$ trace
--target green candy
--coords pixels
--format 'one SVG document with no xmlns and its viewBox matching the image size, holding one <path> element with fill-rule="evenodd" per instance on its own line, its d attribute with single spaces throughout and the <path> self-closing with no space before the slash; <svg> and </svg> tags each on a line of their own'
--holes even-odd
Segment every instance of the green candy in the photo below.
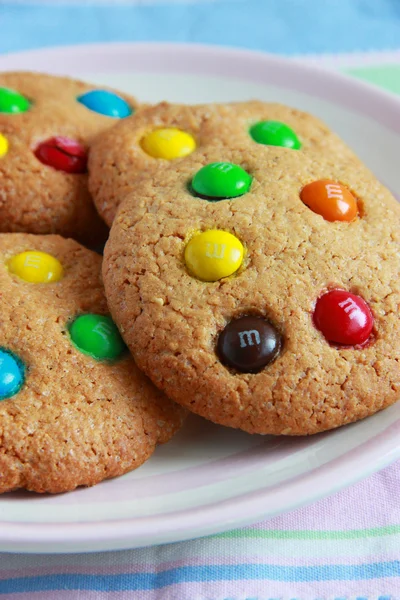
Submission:
<svg viewBox="0 0 400 600">
<path fill-rule="evenodd" d="M 246 171 L 239 166 L 228 162 L 217 162 L 206 165 L 197 172 L 192 181 L 192 189 L 197 195 L 204 196 L 211 199 L 222 199 L 238 197 L 248 192 L 251 186 L 252 178 Z"/>
<path fill-rule="evenodd" d="M 93 314 L 86 314 L 78 317 L 74 320 L 69 329 L 71 339 L 76 348 L 83 353 L 88 355 L 97 360 L 116 360 L 124 351 L 126 347 L 115 324 L 110 317 Z"/>
<path fill-rule="evenodd" d="M 0 88 L 0 113 L 19 113 L 27 111 L 30 107 L 30 103 L 24 96 L 17 92 L 13 90 L 6 88 Z"/>
<path fill-rule="evenodd" d="M 301 143 L 293 130 L 284 123 L 277 121 L 260 121 L 252 126 L 249 131 L 250 134 L 254 141 L 260 144 L 284 147 L 297 150 L 301 148 Z"/>
</svg>

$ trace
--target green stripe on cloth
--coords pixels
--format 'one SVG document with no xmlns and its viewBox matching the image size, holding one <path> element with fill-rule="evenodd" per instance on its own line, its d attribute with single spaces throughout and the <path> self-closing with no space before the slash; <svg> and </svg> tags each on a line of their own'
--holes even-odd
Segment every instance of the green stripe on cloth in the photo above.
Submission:
<svg viewBox="0 0 400 600">
<path fill-rule="evenodd" d="M 383 88 L 390 92 L 400 94 L 400 65 L 394 64 L 396 65 L 388 65 L 340 69 L 345 73 L 359 78 Z"/>
<path fill-rule="evenodd" d="M 389 526 L 379 527 L 367 529 L 357 529 L 346 531 L 332 531 L 292 530 L 257 530 L 253 529 L 245 530 L 235 530 L 213 536 L 216 539 L 252 538 L 287 539 L 309 540 L 334 539 L 352 539 L 396 535 L 400 534 L 400 525 L 391 525 Z"/>
</svg>

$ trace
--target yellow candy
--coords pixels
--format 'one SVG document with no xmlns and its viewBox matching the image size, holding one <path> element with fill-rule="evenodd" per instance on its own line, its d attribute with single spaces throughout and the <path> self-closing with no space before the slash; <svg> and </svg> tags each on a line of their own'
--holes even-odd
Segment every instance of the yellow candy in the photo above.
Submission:
<svg viewBox="0 0 400 600">
<path fill-rule="evenodd" d="M 9 271 L 23 280 L 30 283 L 47 283 L 59 281 L 63 276 L 63 268 L 61 263 L 56 258 L 49 254 L 38 251 L 27 251 L 16 255 L 11 258 L 8 264 Z"/>
<path fill-rule="evenodd" d="M 220 230 L 210 230 L 195 235 L 186 246 L 184 255 L 187 268 L 197 278 L 206 281 L 216 281 L 224 277 L 230 276 L 238 270 L 243 261 L 244 249 L 240 240 L 230 233 Z"/>
<path fill-rule="evenodd" d="M 2 134 L 0 134 L 0 158 L 6 155 L 8 151 L 9 145 L 7 138 Z"/>
<path fill-rule="evenodd" d="M 189 134 L 176 128 L 161 128 L 153 131 L 146 135 L 141 141 L 141 145 L 144 151 L 153 158 L 161 158 L 167 160 L 171 160 L 187 156 L 195 150 L 196 146 L 195 139 Z"/>
</svg>

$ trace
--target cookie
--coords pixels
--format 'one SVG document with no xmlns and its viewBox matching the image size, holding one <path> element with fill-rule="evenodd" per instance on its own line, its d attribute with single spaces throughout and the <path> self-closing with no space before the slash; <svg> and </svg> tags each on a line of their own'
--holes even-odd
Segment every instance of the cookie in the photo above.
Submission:
<svg viewBox="0 0 400 600">
<path fill-rule="evenodd" d="M 283 146 L 286 135 L 270 140 L 267 122 L 247 124 L 240 131 L 232 119 L 234 108 L 203 107 L 203 122 L 210 122 L 211 115 L 220 114 L 217 138 L 204 146 L 196 137 L 197 150 L 183 158 L 167 162 L 150 158 L 140 179 L 130 172 L 123 174 L 128 188 L 130 176 L 134 183 L 118 210 L 105 251 L 103 275 L 110 310 L 139 367 L 172 399 L 211 421 L 253 433 L 294 435 L 313 434 L 361 419 L 399 400 L 400 380 L 400 325 L 398 313 L 400 302 L 400 207 L 387 189 L 331 134 L 319 136 L 304 117 L 286 108 L 285 117 L 293 115 L 288 125 L 305 149 Z M 155 108 L 148 112 L 152 126 L 166 123 L 167 107 L 163 106 L 158 120 Z M 266 132 L 264 139 L 254 139 L 251 128 L 258 126 Z M 121 155 L 131 152 L 126 145 L 116 142 Z M 279 131 L 279 125 L 272 125 L 272 133 Z"/>
<path fill-rule="evenodd" d="M 0 232 L 24 232 L 40 234 L 56 233 L 68 237 L 72 237 L 88 245 L 100 243 L 106 239 L 107 229 L 98 216 L 87 188 L 87 160 L 88 148 L 94 135 L 111 127 L 119 119 L 133 113 L 137 104 L 132 97 L 67 78 L 26 72 L 0 73 Z"/>
<path fill-rule="evenodd" d="M 173 168 L 180 168 L 181 163 L 185 164 L 187 155 L 201 152 L 208 147 L 235 148 L 247 147 L 250 127 L 254 137 L 260 139 L 266 136 L 273 142 L 281 141 L 290 147 L 295 147 L 301 143 L 301 152 L 316 155 L 326 153 L 342 162 L 359 162 L 352 151 L 318 119 L 298 110 L 280 105 L 254 101 L 225 105 L 199 105 L 195 106 L 173 105 L 164 102 L 157 106 L 145 108 L 97 137 L 93 143 L 89 159 L 89 187 L 98 211 L 109 227 L 112 223 L 118 206 L 125 195 L 131 192 L 142 175 L 147 178 L 154 170 L 164 169 L 168 175 L 173 159 Z M 270 122 L 268 127 L 259 126 L 266 121 Z"/>
<path fill-rule="evenodd" d="M 101 277 L 101 257 L 74 241 L 55 236 L 36 236 L 28 234 L 0 234 L 0 308 L 1 312 L 0 337 L 0 492 L 23 488 L 37 492 L 64 492 L 80 486 L 89 486 L 139 467 L 153 452 L 157 444 L 166 442 L 181 426 L 185 411 L 170 401 L 137 369 L 108 313 Z"/>
</svg>

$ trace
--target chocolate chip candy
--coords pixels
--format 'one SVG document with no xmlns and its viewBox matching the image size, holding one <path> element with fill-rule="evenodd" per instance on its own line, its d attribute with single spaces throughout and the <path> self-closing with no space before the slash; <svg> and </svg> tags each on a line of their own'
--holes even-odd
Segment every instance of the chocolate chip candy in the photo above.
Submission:
<svg viewBox="0 0 400 600">
<path fill-rule="evenodd" d="M 221 333 L 218 340 L 217 350 L 221 360 L 224 364 L 242 372 L 257 372 L 274 360 L 280 352 L 282 344 L 282 337 L 275 327 L 268 321 L 262 317 L 256 316 L 244 316 L 230 322 Z"/>
</svg>

